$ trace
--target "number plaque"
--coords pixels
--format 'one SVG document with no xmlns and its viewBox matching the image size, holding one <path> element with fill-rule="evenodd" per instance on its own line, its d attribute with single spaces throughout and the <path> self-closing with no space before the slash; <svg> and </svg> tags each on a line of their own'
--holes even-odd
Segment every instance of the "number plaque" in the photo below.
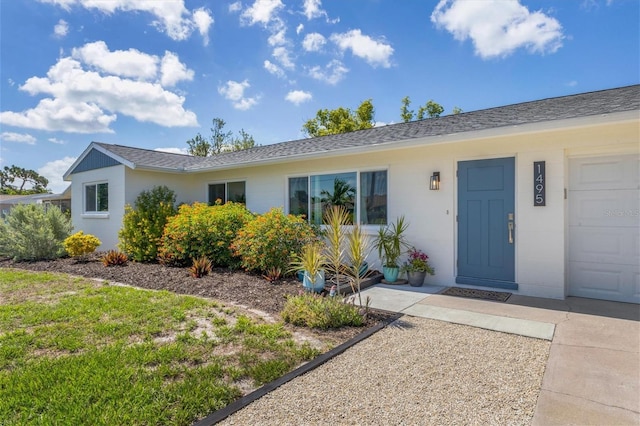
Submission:
<svg viewBox="0 0 640 426">
<path fill-rule="evenodd" d="M 546 197 L 545 192 L 546 186 L 545 161 L 533 162 L 534 166 L 534 206 L 546 206 Z"/>
</svg>

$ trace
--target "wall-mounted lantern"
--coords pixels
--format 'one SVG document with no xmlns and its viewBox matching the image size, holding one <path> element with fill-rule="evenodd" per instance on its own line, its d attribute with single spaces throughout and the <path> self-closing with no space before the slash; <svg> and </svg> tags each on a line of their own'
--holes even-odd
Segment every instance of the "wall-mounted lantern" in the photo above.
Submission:
<svg viewBox="0 0 640 426">
<path fill-rule="evenodd" d="M 430 178 L 430 190 L 439 190 L 440 188 L 440 172 L 434 172 L 432 176 Z"/>
</svg>

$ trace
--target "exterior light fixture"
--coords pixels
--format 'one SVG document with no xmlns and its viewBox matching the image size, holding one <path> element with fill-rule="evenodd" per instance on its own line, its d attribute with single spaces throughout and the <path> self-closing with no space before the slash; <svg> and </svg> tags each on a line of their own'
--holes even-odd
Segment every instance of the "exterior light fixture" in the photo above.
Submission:
<svg viewBox="0 0 640 426">
<path fill-rule="evenodd" d="M 430 190 L 439 190 L 440 188 L 440 172 L 434 172 L 432 176 L 430 178 Z"/>
</svg>

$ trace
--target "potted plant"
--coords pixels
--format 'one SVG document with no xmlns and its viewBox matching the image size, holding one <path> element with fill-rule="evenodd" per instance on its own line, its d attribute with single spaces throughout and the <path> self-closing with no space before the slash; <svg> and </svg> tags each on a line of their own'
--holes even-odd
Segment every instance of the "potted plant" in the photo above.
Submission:
<svg viewBox="0 0 640 426">
<path fill-rule="evenodd" d="M 401 271 L 407 273 L 408 282 L 412 286 L 421 287 L 427 274 L 434 275 L 435 272 L 428 262 L 429 257 L 422 251 L 413 247 L 408 252 L 408 261 L 402 266 Z"/>
<path fill-rule="evenodd" d="M 323 247 L 321 242 L 317 241 L 313 241 L 306 244 L 302 247 L 301 254 L 295 254 L 290 268 L 294 271 L 301 271 L 303 274 L 303 287 L 309 291 L 321 292 L 324 288 L 325 282 L 324 264 L 326 263 L 326 258 L 323 252 Z"/>
<path fill-rule="evenodd" d="M 380 227 L 374 243 L 383 266 L 383 272 L 385 281 L 391 283 L 396 282 L 399 272 L 399 264 L 398 262 L 404 248 L 408 246 L 404 234 L 408 227 L 403 215 L 394 222 L 385 227 Z"/>
</svg>

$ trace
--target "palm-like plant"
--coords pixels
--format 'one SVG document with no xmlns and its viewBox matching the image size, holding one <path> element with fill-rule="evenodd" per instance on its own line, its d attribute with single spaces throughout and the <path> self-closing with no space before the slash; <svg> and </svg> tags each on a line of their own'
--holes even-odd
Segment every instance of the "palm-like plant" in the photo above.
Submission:
<svg viewBox="0 0 640 426">
<path fill-rule="evenodd" d="M 350 215 L 344 206 L 338 206 L 334 205 L 326 210 L 324 216 L 324 222 L 326 225 L 324 236 L 327 243 L 325 247 L 325 256 L 327 260 L 327 269 L 334 275 L 337 292 L 340 293 L 340 280 L 342 271 L 341 267 L 344 255 L 345 235 L 345 230 L 344 226 L 350 224 Z"/>
<path fill-rule="evenodd" d="M 362 279 L 360 271 L 366 260 L 371 250 L 371 243 L 368 237 L 362 230 L 360 226 L 355 225 L 347 237 L 347 256 L 350 262 L 350 266 L 347 270 L 352 279 L 351 284 L 353 293 L 358 295 L 358 301 L 360 306 L 362 307 L 361 291 L 361 283 Z"/>
<path fill-rule="evenodd" d="M 300 254 L 295 254 L 290 265 L 290 271 L 303 271 L 305 275 L 307 275 L 309 282 L 314 286 L 319 273 L 323 268 L 326 262 L 326 258 L 323 252 L 323 244 L 319 241 L 312 241 L 303 246 Z"/>
<path fill-rule="evenodd" d="M 404 250 L 409 247 L 404 234 L 408 228 L 408 224 L 405 220 L 404 215 L 397 218 L 395 223 L 392 223 L 385 227 L 380 227 L 375 242 L 378 254 L 383 264 L 383 266 L 396 268 L 399 267 L 398 260 Z"/>
<path fill-rule="evenodd" d="M 349 209 L 353 208 L 356 191 L 345 179 L 335 178 L 334 183 L 333 193 L 323 189 L 320 194 L 322 203 L 329 206 L 344 206 Z"/>
</svg>

